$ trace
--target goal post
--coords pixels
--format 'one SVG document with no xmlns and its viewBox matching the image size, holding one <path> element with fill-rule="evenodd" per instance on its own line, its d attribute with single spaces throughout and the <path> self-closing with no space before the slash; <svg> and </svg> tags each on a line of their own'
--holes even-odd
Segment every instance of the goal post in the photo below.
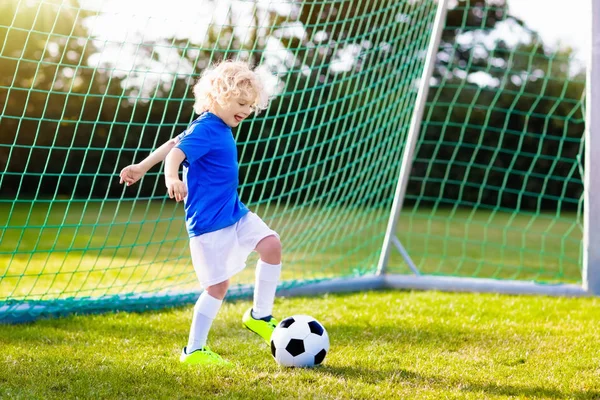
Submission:
<svg viewBox="0 0 600 400">
<path fill-rule="evenodd" d="M 378 267 L 378 274 L 385 274 L 389 258 L 389 251 L 396 251 L 412 273 L 408 275 L 386 274 L 383 284 L 384 287 L 407 289 L 427 289 L 453 291 L 489 292 L 515 294 L 535 294 L 577 296 L 600 294 L 600 243 L 596 243 L 595 232 L 590 228 L 600 224 L 595 204 L 598 200 L 591 194 L 598 192 L 592 188 L 600 184 L 596 182 L 594 162 L 598 157 L 592 155 L 596 153 L 592 132 L 596 131 L 592 102 L 597 93 L 599 75 L 594 67 L 600 62 L 600 42 L 596 39 L 600 33 L 600 1 L 591 0 L 592 6 L 590 35 L 592 39 L 591 55 L 587 71 L 587 78 L 585 148 L 585 175 L 584 194 L 585 192 L 583 223 L 583 261 L 582 284 L 548 284 L 544 282 L 462 277 L 440 276 L 433 276 L 421 273 L 396 235 L 398 221 L 404 201 L 412 164 L 414 160 L 414 153 L 423 120 L 423 111 L 433 68 L 429 58 L 437 55 L 443 24 L 436 23 L 431 40 L 435 50 L 428 52 L 428 60 L 425 65 L 423 79 L 420 86 L 413 117 L 404 150 L 401 169 Z M 441 1 L 437 19 L 445 20 L 446 1 Z"/>
<path fill-rule="evenodd" d="M 600 142 L 599 138 L 600 130 L 600 120 L 593 108 L 600 102 L 600 0 L 591 0 L 590 61 L 587 69 L 586 104 L 585 165 L 584 233 L 583 242 L 583 288 L 588 292 L 596 295 L 600 294 L 600 231 L 595 228 L 600 227 L 600 184 Z"/>
<path fill-rule="evenodd" d="M 394 198 L 377 268 L 377 275 L 385 273 L 392 245 L 401 253 L 404 260 L 414 274 L 419 275 L 419 271 L 396 236 L 397 223 L 404 201 L 416 145 L 419 134 L 426 101 L 429 90 L 430 80 L 433 74 L 434 64 L 445 22 L 447 6 L 447 0 L 439 0 L 436 14 L 426 55 L 422 76 L 419 82 L 418 91 L 402 157 L 399 179 L 395 189 Z"/>
<path fill-rule="evenodd" d="M 594 168 L 590 167 L 593 120 L 589 120 L 591 107 L 590 88 L 594 88 L 593 65 L 588 69 L 588 97 L 583 96 L 584 79 L 574 64 L 575 57 L 570 49 L 550 49 L 535 32 L 529 31 L 524 36 L 530 35 L 524 43 L 508 43 L 512 35 L 497 38 L 498 28 L 489 29 L 489 20 L 496 11 L 503 16 L 493 24 L 513 33 L 525 26 L 509 15 L 499 1 L 456 3 L 450 12 L 466 16 L 468 8 L 475 10 L 480 22 L 469 27 L 453 24 L 446 26 L 444 34 L 455 39 L 452 43 L 444 40 L 436 55 L 443 60 L 428 98 L 428 110 L 418 123 L 423 131 L 418 139 L 414 156 L 409 160 L 413 174 L 400 174 L 398 186 L 413 186 L 407 196 L 394 198 L 394 204 L 410 203 L 391 218 L 388 226 L 398 223 L 398 228 L 388 230 L 393 236 L 386 243 L 396 257 L 394 261 L 385 264 L 385 251 L 381 254 L 380 270 L 386 270 L 385 287 L 464 291 L 581 296 L 595 294 L 594 245 L 581 248 L 581 243 L 593 241 L 593 184 Z M 584 102 L 588 105 L 584 155 Z M 417 268 L 407 265 L 405 252 L 409 253 Z M 396 243 L 397 253 L 389 243 Z"/>
</svg>

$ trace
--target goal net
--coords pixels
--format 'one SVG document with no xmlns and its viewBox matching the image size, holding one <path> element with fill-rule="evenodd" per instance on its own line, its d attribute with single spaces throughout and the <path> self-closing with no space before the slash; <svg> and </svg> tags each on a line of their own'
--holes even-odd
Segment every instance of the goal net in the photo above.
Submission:
<svg viewBox="0 0 600 400">
<path fill-rule="evenodd" d="M 234 131 L 238 147 L 241 199 L 281 235 L 284 251 L 281 293 L 312 287 L 366 288 L 383 286 L 380 274 L 438 276 L 581 284 L 583 186 L 582 182 L 584 73 L 573 49 L 548 44 L 515 15 L 506 1 L 448 1 L 445 15 L 435 0 L 194 1 L 172 0 L 168 6 L 140 1 L 92 0 L 18 1 L 0 4 L 0 321 L 13 322 L 66 313 L 157 308 L 196 301 L 200 289 L 190 259 L 182 207 L 166 196 L 161 165 L 154 168 L 136 186 L 119 186 L 118 173 L 125 166 L 138 161 L 184 129 L 194 117 L 191 87 L 206 66 L 224 59 L 237 58 L 257 65 L 274 97 L 269 110 L 247 121 Z M 419 89 L 426 86 L 421 117 L 398 221 L 389 220 L 413 119 L 419 114 Z M 233 280 L 230 299 L 250 294 L 254 278 L 255 254 L 247 262 L 248 267 Z M 380 260 L 387 227 L 391 226 L 410 259 L 392 250 L 383 272 Z"/>
</svg>

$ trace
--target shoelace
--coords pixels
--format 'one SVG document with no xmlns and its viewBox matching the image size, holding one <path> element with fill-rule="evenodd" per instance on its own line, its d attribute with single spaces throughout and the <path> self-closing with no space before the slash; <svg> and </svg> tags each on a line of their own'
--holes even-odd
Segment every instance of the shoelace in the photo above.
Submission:
<svg viewBox="0 0 600 400">
<path fill-rule="evenodd" d="M 276 320 L 274 319 L 272 315 L 269 315 L 269 316 L 257 319 L 264 321 L 270 325 L 271 327 L 276 328 L 277 324 Z"/>
<path fill-rule="evenodd" d="M 272 329 L 276 329 L 278 323 L 273 317 L 272 319 L 268 321 L 268 323 Z"/>
<path fill-rule="evenodd" d="M 204 347 L 200 350 L 206 353 L 206 354 L 212 358 L 213 358 L 217 359 L 221 357 L 220 356 L 213 352 L 212 352 L 208 346 L 206 346 Z"/>
</svg>

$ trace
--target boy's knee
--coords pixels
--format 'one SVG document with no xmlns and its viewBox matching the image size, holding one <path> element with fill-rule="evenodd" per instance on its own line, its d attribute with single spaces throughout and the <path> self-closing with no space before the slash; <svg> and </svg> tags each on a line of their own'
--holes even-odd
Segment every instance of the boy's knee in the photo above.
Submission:
<svg viewBox="0 0 600 400">
<path fill-rule="evenodd" d="M 282 246 L 280 240 L 277 236 L 273 235 L 274 236 L 269 236 L 260 241 L 257 247 L 257 251 L 260 255 L 261 260 L 267 263 L 272 264 L 281 264 Z"/>
<path fill-rule="evenodd" d="M 229 280 L 227 280 L 217 284 L 209 286 L 206 289 L 209 295 L 217 299 L 222 300 L 223 300 L 227 292 L 229 285 Z"/>
</svg>

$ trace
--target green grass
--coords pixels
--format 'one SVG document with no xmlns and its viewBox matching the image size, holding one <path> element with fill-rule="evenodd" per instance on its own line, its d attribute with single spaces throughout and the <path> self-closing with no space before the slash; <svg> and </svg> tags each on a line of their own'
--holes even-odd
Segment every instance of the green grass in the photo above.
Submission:
<svg viewBox="0 0 600 400">
<path fill-rule="evenodd" d="M 197 289 L 197 281 L 191 265 L 181 205 L 166 201 L 112 201 L 34 202 L 0 203 L 0 299 L 41 300 L 175 289 L 188 290 Z M 576 214 L 547 214 L 421 208 L 414 210 L 407 209 L 399 222 L 397 234 L 423 273 L 458 276 L 564 282 L 581 282 L 581 227 Z M 376 269 L 389 213 L 388 208 L 300 207 L 271 205 L 254 208 L 281 235 L 284 246 L 283 280 L 295 281 L 362 274 Z M 392 250 L 389 272 L 409 273 L 397 251 Z M 248 268 L 233 279 L 235 284 L 253 283 L 253 268 Z M 253 265 L 256 259 L 251 257 L 247 265 Z"/>
<path fill-rule="evenodd" d="M 234 364 L 231 368 L 181 366 L 177 356 L 187 339 L 192 308 L 188 307 L 141 314 L 123 313 L 71 317 L 13 326 L 0 326 L 0 398 L 33 399 L 114 398 L 333 399 L 437 399 L 446 398 L 489 399 L 520 398 L 589 399 L 600 398 L 600 298 L 583 299 L 423 292 L 384 291 L 306 298 L 276 299 L 276 312 L 282 316 L 304 313 L 312 315 L 324 324 L 331 336 L 331 350 L 323 366 L 312 369 L 287 369 L 276 366 L 265 344 L 241 327 L 241 315 L 250 304 L 246 301 L 225 302 L 209 336 L 210 346 Z"/>
</svg>

